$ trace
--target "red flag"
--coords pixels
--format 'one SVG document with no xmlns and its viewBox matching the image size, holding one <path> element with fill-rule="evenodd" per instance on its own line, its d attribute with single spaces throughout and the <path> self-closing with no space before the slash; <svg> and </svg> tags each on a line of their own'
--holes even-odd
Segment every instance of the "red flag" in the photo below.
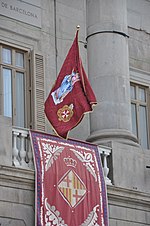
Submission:
<svg viewBox="0 0 150 226">
<path fill-rule="evenodd" d="M 72 45 L 64 62 L 56 81 L 45 103 L 45 113 L 48 119 L 58 136 L 65 138 L 67 138 L 68 132 L 76 126 L 77 126 L 82 119 L 85 113 L 90 112 L 94 109 L 92 108 L 96 103 L 96 98 L 92 89 L 89 82 L 85 72 L 79 55 L 78 36 L 78 30 L 76 36 Z"/>
</svg>

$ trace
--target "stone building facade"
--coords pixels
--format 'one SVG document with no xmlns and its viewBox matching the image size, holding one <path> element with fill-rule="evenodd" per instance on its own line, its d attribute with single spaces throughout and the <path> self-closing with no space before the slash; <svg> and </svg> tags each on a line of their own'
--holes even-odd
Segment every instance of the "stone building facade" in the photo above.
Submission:
<svg viewBox="0 0 150 226">
<path fill-rule="evenodd" d="M 29 128 L 54 134 L 49 123 L 45 117 L 43 109 L 43 104 L 56 78 L 74 38 L 76 30 L 76 25 L 80 24 L 79 41 L 80 54 L 92 87 L 96 95 L 98 103 L 93 113 L 85 116 L 84 120 L 71 132 L 69 137 L 99 144 L 107 187 L 109 210 L 109 226 L 139 226 L 150 225 L 150 93 L 150 0 L 144 0 L 66 0 L 28 0 L 20 1 L 0 0 L 0 6 L 0 136 L 0 225 L 23 226 L 34 226 L 34 202 L 34 167 L 29 135 Z"/>
</svg>

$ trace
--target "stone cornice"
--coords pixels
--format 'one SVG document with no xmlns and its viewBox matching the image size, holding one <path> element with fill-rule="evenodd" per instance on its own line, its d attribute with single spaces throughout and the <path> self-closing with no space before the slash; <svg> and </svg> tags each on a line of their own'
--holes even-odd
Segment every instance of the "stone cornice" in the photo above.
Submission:
<svg viewBox="0 0 150 226">
<path fill-rule="evenodd" d="M 21 168 L 17 168 L 12 166 L 6 166 L 0 165 L 0 176 L 1 186 L 11 187 L 23 189 L 32 190 L 34 191 L 35 172 L 32 170 L 25 169 Z"/>
<path fill-rule="evenodd" d="M 150 209 L 149 205 L 150 201 L 150 193 L 144 193 L 140 191 L 123 188 L 119 187 L 115 187 L 114 185 L 107 185 L 107 189 L 108 201 L 109 205 L 126 206 L 131 206 L 129 207 L 135 206 L 133 207 L 137 209 L 141 209 L 143 208 L 148 210 Z M 2 166 L 1 164 L 0 169 L 0 176 L 1 186 L 15 188 L 21 189 L 30 190 L 34 192 L 35 188 L 34 183 L 35 185 L 35 172 L 32 170 L 25 169 L 12 167 L 10 166 Z"/>
<path fill-rule="evenodd" d="M 134 209 L 145 209 L 150 210 L 150 193 L 145 193 L 140 191 L 123 188 L 112 186 L 114 185 L 108 185 L 107 187 L 108 201 L 110 205 L 112 204 L 113 206 L 116 202 L 117 206 L 134 206 Z"/>
</svg>

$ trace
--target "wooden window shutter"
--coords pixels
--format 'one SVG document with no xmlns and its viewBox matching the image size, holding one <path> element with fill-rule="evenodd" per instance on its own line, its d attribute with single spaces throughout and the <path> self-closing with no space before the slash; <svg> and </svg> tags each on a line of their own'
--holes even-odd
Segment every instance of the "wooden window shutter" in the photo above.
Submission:
<svg viewBox="0 0 150 226">
<path fill-rule="evenodd" d="M 33 64 L 32 68 L 33 72 L 32 71 L 33 78 L 31 79 L 32 83 L 32 104 L 33 102 L 32 119 L 33 129 L 41 131 L 45 131 L 45 122 L 44 103 L 44 63 L 43 56 L 38 54 L 35 54 L 33 51 L 32 56 Z"/>
</svg>

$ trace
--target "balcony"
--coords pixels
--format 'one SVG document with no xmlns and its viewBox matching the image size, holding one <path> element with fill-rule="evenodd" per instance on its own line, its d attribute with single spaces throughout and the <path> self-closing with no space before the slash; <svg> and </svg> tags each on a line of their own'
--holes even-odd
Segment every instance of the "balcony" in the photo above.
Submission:
<svg viewBox="0 0 150 226">
<path fill-rule="evenodd" d="M 29 134 L 29 130 L 25 129 L 17 128 L 13 128 L 12 131 L 12 165 L 16 167 L 20 167 L 21 168 L 34 170 L 34 165 L 33 156 L 30 139 Z M 105 181 L 107 185 L 111 185 L 112 184 L 110 179 L 108 177 L 109 172 L 108 161 L 107 161 L 111 153 L 111 149 L 107 147 L 102 146 L 98 146 L 99 154 L 100 154 L 103 166 L 103 169 Z"/>
<path fill-rule="evenodd" d="M 149 169 L 146 168 L 149 164 L 149 152 L 144 153 L 138 149 L 138 147 L 126 145 L 125 146 L 118 142 L 113 142 L 112 149 L 105 146 L 98 146 L 99 153 L 101 157 L 104 175 L 107 186 L 107 191 L 109 210 L 109 214 L 110 224 L 114 224 L 114 222 L 131 222 L 131 224 L 138 223 L 136 224 L 141 225 L 141 221 L 145 225 L 149 225 L 149 205 L 150 201 L 149 186 Z M 12 128 L 11 122 L 8 118 L 0 117 L 0 128 L 1 126 L 0 134 L 1 144 L 0 173 L 0 179 L 1 183 L 0 188 L 0 205 L 3 207 L 0 211 L 0 224 L 5 225 L 12 224 L 10 225 L 21 226 L 25 225 L 34 226 L 35 208 L 34 204 L 35 200 L 35 174 L 33 157 L 28 129 Z M 139 179 L 140 174 L 142 176 L 143 180 L 147 178 L 147 184 L 146 183 L 141 183 L 149 192 L 143 192 L 141 187 L 138 187 Z M 129 166 L 137 166 L 139 168 L 134 168 L 134 173 Z M 112 178 L 113 173 L 113 187 L 110 178 Z M 113 166 L 111 165 L 113 158 Z M 131 180 L 131 183 L 126 184 Z M 145 172 L 143 169 L 145 166 Z M 144 177 L 145 174 L 148 177 Z M 142 163 L 140 166 L 139 162 Z"/>
</svg>

